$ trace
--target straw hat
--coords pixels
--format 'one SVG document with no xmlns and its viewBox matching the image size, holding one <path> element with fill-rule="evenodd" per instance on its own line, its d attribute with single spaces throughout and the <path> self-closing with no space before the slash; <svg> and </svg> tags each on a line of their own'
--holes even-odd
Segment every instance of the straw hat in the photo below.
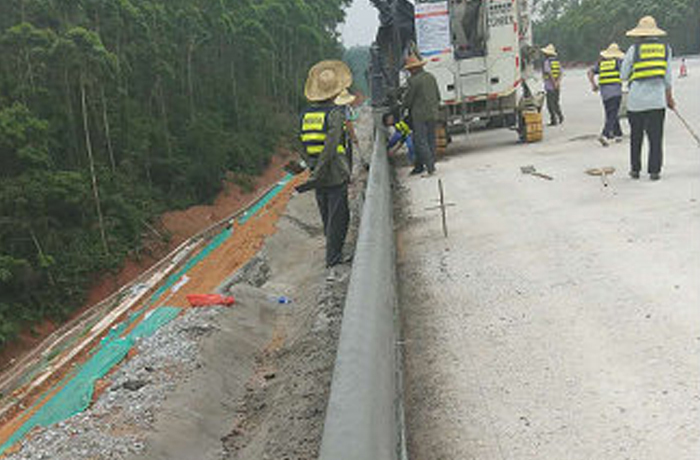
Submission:
<svg viewBox="0 0 700 460">
<path fill-rule="evenodd" d="M 617 43 L 611 43 L 607 49 L 600 52 L 601 57 L 605 59 L 620 59 L 624 57 L 624 52 L 621 51 Z"/>
<path fill-rule="evenodd" d="M 557 56 L 557 52 L 555 47 L 554 45 L 550 43 L 550 44 L 546 46 L 547 47 L 541 49 L 542 53 L 549 56 Z"/>
<path fill-rule="evenodd" d="M 422 67 L 426 65 L 428 61 L 420 59 L 416 56 L 412 54 L 406 58 L 404 68 L 406 69 L 410 69 L 418 67 Z"/>
<path fill-rule="evenodd" d="M 333 60 L 326 60 L 315 64 L 309 71 L 305 86 L 304 94 L 309 101 L 315 102 L 324 101 L 335 97 L 352 84 L 352 75 L 350 70 L 346 64 L 341 61 Z"/>
<path fill-rule="evenodd" d="M 348 89 L 343 89 L 341 93 L 335 98 L 334 103 L 337 105 L 341 106 L 348 105 L 355 101 L 356 97 L 356 96 L 348 91 Z"/>
<path fill-rule="evenodd" d="M 663 36 L 667 35 L 666 32 L 659 28 L 658 27 L 655 19 L 651 16 L 645 16 L 639 20 L 637 27 L 628 31 L 627 31 L 626 35 L 630 37 L 656 37 Z"/>
</svg>

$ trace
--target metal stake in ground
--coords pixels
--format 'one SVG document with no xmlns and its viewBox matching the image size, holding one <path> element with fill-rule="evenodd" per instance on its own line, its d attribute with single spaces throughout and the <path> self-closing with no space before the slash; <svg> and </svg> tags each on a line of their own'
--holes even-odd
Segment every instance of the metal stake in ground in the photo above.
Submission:
<svg viewBox="0 0 700 460">
<path fill-rule="evenodd" d="M 439 209 L 441 210 L 442 224 L 443 232 L 446 239 L 448 235 L 446 217 L 446 208 L 452 206 L 456 205 L 453 203 L 446 203 L 445 201 L 443 185 L 441 179 L 438 179 L 438 185 L 439 197 L 438 199 L 439 205 L 434 207 L 426 208 L 426 210 L 432 210 Z"/>
</svg>

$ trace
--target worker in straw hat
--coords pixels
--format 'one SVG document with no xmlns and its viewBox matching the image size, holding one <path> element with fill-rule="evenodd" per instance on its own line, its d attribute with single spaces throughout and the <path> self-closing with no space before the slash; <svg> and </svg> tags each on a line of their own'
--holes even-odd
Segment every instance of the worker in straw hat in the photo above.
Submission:
<svg viewBox="0 0 700 460">
<path fill-rule="evenodd" d="M 428 175 L 432 175 L 435 171 L 436 139 L 436 125 L 439 119 L 439 112 L 440 96 L 436 78 L 423 68 L 427 62 L 414 55 L 409 55 L 406 59 L 404 67 L 410 74 L 407 84 L 407 89 L 403 101 L 403 109 L 408 112 L 409 124 L 413 131 L 413 140 L 416 158 L 411 174 L 420 174 L 425 171 Z"/>
<path fill-rule="evenodd" d="M 630 125 L 630 155 L 631 159 L 630 178 L 639 179 L 641 169 L 641 150 L 645 133 L 649 140 L 648 172 L 651 180 L 659 180 L 663 159 L 663 132 L 666 107 L 674 109 L 675 103 L 672 92 L 672 75 L 671 66 L 672 52 L 670 47 L 661 40 L 667 33 L 659 28 L 651 15 L 641 18 L 637 26 L 627 32 L 627 36 L 634 38 L 636 42 L 628 50 L 622 63 L 621 74 L 623 80 L 629 80 L 630 88 L 627 103 L 628 118 Z"/>
<path fill-rule="evenodd" d="M 588 76 L 593 92 L 600 91 L 605 111 L 605 123 L 601 134 L 599 138 L 600 143 L 604 146 L 608 146 L 613 139 L 617 142 L 621 142 L 622 138 L 622 132 L 619 120 L 619 112 L 622 96 L 621 62 L 624 54 L 616 43 L 611 43 L 606 50 L 600 51 L 600 57 L 596 65 L 588 70 Z M 595 78 L 596 74 L 598 77 L 597 84 Z"/>
<path fill-rule="evenodd" d="M 326 266 L 331 268 L 342 262 L 342 250 L 346 236 L 349 222 L 348 185 L 350 178 L 350 169 L 346 146 L 345 113 L 343 107 L 336 104 L 335 99 L 353 83 L 350 69 L 342 61 L 329 60 L 316 63 L 309 71 L 305 87 L 305 95 L 310 104 L 301 114 L 301 141 L 303 145 L 303 156 L 311 171 L 310 180 L 298 187 L 299 192 L 314 189 L 326 239 Z M 329 278 L 335 277 L 332 269 L 329 273 Z"/>
<path fill-rule="evenodd" d="M 564 118 L 560 106 L 560 98 L 561 80 L 563 75 L 560 61 L 559 61 L 556 49 L 553 44 L 550 44 L 540 50 L 545 57 L 542 68 L 547 107 L 550 117 L 550 126 L 554 126 L 563 122 Z"/>
</svg>

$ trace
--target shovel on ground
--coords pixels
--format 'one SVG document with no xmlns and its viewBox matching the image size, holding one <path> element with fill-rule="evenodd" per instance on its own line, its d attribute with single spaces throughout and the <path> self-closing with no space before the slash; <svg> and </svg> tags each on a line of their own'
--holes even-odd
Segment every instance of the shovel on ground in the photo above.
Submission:
<svg viewBox="0 0 700 460">
<path fill-rule="evenodd" d="M 553 180 L 553 177 L 549 176 L 549 175 L 538 172 L 534 166 L 532 165 L 529 165 L 525 166 L 521 166 L 521 171 L 523 174 L 527 174 L 538 177 L 548 180 Z"/>
</svg>

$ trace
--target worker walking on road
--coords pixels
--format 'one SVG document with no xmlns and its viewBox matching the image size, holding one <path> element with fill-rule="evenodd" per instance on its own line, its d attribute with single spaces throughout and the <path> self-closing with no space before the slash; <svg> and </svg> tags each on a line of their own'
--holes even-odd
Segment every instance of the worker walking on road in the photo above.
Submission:
<svg viewBox="0 0 700 460">
<path fill-rule="evenodd" d="M 557 57 L 557 52 L 554 44 L 550 44 L 541 50 L 545 57 L 542 70 L 545 90 L 547 107 L 550 117 L 550 126 L 554 126 L 563 122 L 564 120 L 560 105 L 560 96 L 562 73 L 561 64 Z"/>
<path fill-rule="evenodd" d="M 416 158 L 413 170 L 411 171 L 411 175 L 420 174 L 424 172 L 431 176 L 435 171 L 436 141 L 436 125 L 439 118 L 439 110 L 440 96 L 437 82 L 434 76 L 423 69 L 427 61 L 419 59 L 416 55 L 409 55 L 406 60 L 405 67 L 411 74 L 408 80 L 408 87 L 403 102 L 403 109 L 408 111 L 411 126 L 413 130 L 413 139 Z"/>
<path fill-rule="evenodd" d="M 627 52 L 623 60 L 621 72 L 622 78 L 631 82 L 627 103 L 628 117 L 631 131 L 630 154 L 631 160 L 630 177 L 638 180 L 641 170 L 641 152 L 644 135 L 648 137 L 649 147 L 648 171 L 651 180 L 659 180 L 663 161 L 663 132 L 666 108 L 675 109 L 675 103 L 672 91 L 671 48 L 659 39 L 667 34 L 658 27 L 653 16 L 646 16 L 640 20 L 637 27 L 627 32 L 627 36 L 635 38 L 636 42 Z"/>
<path fill-rule="evenodd" d="M 342 262 L 342 250 L 347 233 L 349 221 L 348 190 L 348 183 L 350 179 L 350 167 L 346 151 L 347 140 L 345 126 L 346 115 L 343 107 L 334 102 L 337 96 L 352 84 L 351 70 L 341 61 L 322 61 L 313 66 L 309 71 L 305 87 L 305 96 L 311 104 L 301 115 L 301 140 L 304 147 L 303 156 L 311 171 L 311 176 L 304 188 L 299 187 L 300 191 L 311 189 L 315 189 L 317 203 L 323 224 L 326 241 L 326 267 L 331 268 Z M 335 276 L 331 269 L 329 280 Z"/>
<path fill-rule="evenodd" d="M 616 43 L 612 43 L 608 48 L 600 53 L 600 58 L 597 64 L 588 71 L 588 77 L 594 92 L 600 91 L 605 111 L 605 123 L 599 141 L 604 146 L 608 146 L 610 141 L 614 139 L 617 143 L 622 141 L 622 132 L 619 120 L 619 113 L 622 96 L 621 62 L 624 54 Z M 597 85 L 595 79 L 596 74 L 598 77 Z"/>
</svg>

